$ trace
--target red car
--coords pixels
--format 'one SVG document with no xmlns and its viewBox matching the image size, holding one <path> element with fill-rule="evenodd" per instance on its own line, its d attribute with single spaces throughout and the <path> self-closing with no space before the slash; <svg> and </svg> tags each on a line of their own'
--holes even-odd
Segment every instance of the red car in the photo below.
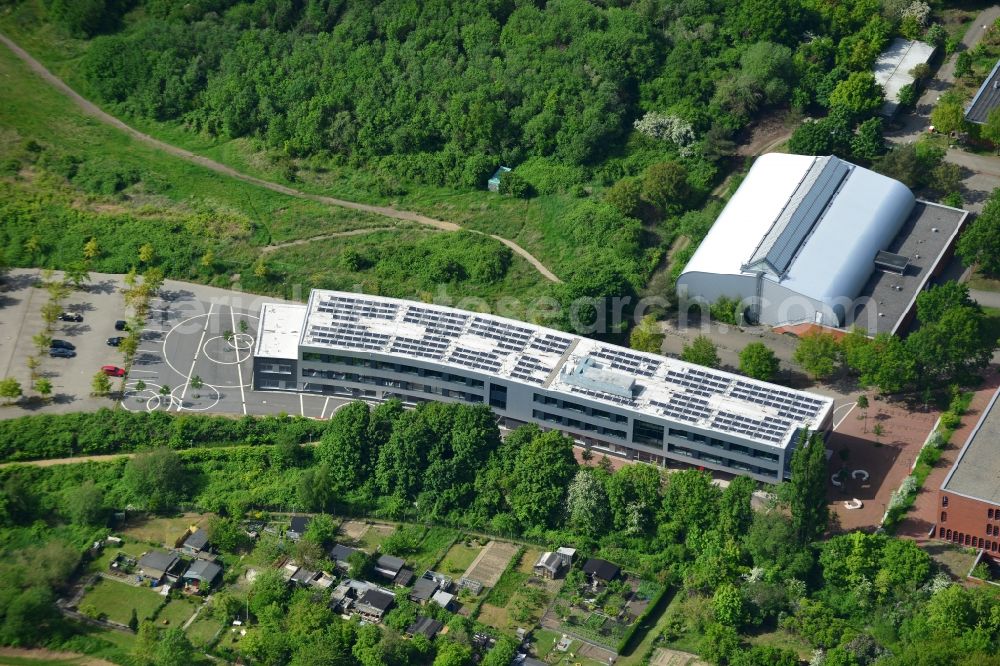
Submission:
<svg viewBox="0 0 1000 666">
<path fill-rule="evenodd" d="M 121 377 L 125 376 L 125 370 L 119 367 L 111 365 L 106 365 L 101 367 L 102 372 L 108 376 L 117 377 Z"/>
</svg>

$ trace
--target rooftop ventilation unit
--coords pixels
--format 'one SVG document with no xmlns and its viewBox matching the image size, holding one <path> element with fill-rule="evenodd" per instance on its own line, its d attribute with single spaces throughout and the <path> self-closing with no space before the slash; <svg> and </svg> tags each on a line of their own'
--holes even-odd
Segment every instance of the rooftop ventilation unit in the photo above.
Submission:
<svg viewBox="0 0 1000 666">
<path fill-rule="evenodd" d="M 901 275 L 905 274 L 905 272 L 909 264 L 909 259 L 902 255 L 882 250 L 877 253 L 874 261 L 876 268 Z"/>
</svg>

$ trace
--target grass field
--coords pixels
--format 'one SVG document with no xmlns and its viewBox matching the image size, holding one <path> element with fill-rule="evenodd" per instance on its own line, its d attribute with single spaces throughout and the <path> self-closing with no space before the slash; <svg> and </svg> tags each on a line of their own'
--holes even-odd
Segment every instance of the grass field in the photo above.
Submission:
<svg viewBox="0 0 1000 666">
<path fill-rule="evenodd" d="M 127 536 L 138 541 L 153 543 L 169 548 L 174 547 L 175 542 L 192 526 L 201 527 L 207 526 L 210 514 L 187 513 L 179 516 L 147 519 L 141 519 L 125 528 L 122 532 Z"/>
<path fill-rule="evenodd" d="M 211 618 L 203 617 L 205 610 L 199 616 L 186 630 L 186 634 L 191 642 L 197 647 L 202 647 L 210 643 L 222 626 L 218 620 Z"/>
<path fill-rule="evenodd" d="M 145 544 L 127 541 L 122 544 L 121 548 L 113 547 L 105 547 L 101 555 L 90 562 L 87 569 L 92 572 L 101 572 L 108 571 L 110 565 L 119 552 L 123 552 L 130 556 L 137 558 L 150 548 Z"/>
<path fill-rule="evenodd" d="M 408 563 L 414 567 L 414 571 L 418 574 L 425 570 L 434 568 L 442 559 L 457 535 L 456 531 L 448 528 L 438 527 L 430 527 L 420 543 L 419 552 L 412 556 L 406 558 Z"/>
<path fill-rule="evenodd" d="M 450 549 L 437 567 L 437 571 L 453 577 L 457 577 L 464 573 L 482 550 L 482 546 L 475 542 L 470 546 L 466 546 L 464 542 L 460 541 L 455 543 Z"/>
<path fill-rule="evenodd" d="M 561 638 L 561 633 L 546 629 L 538 629 L 534 634 L 534 645 L 538 658 L 549 664 L 568 666 L 604 666 L 605 662 L 598 661 L 576 653 L 582 644 L 579 640 L 572 640 L 565 654 L 554 649 Z"/>
<path fill-rule="evenodd" d="M 164 628 L 175 627 L 181 627 L 194 613 L 200 604 L 185 598 L 173 598 L 160 610 L 155 619 L 157 626 Z"/>
<path fill-rule="evenodd" d="M 128 624 L 133 607 L 140 621 L 150 618 L 163 601 L 163 597 L 146 587 L 137 587 L 123 583 L 99 579 L 91 590 L 87 591 L 81 600 L 79 607 L 91 605 L 100 613 L 104 614 L 109 620 L 122 624 Z"/>
</svg>

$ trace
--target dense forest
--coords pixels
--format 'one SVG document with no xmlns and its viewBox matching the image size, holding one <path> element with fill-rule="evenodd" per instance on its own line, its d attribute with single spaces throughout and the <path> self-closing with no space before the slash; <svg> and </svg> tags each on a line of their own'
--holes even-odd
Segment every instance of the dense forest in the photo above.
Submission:
<svg viewBox="0 0 1000 666">
<path fill-rule="evenodd" d="M 685 640 L 713 663 L 749 666 L 799 663 L 794 651 L 754 643 L 758 634 L 782 630 L 817 649 L 817 663 L 844 665 L 996 664 L 1000 637 L 1000 601 L 987 590 L 952 584 L 913 541 L 853 532 L 821 540 L 827 529 L 824 446 L 802 443 L 793 459 L 794 480 L 778 488 L 775 502 L 759 511 L 751 510 L 752 480 L 738 477 L 723 491 L 703 472 L 690 470 L 664 475 L 654 467 L 634 463 L 614 472 L 602 460 L 579 466 L 567 437 L 527 425 L 502 440 L 488 408 L 430 404 L 409 412 L 392 402 L 373 408 L 357 402 L 339 411 L 324 429 L 317 447 L 301 447 L 297 441 L 315 434 L 292 419 L 270 421 L 267 429 L 280 443 L 225 449 L 149 449 L 129 461 L 0 469 L 0 552 L 0 641 L 24 645 L 41 643 L 89 651 L 100 649 L 100 638 L 84 635 L 61 620 L 50 602 L 63 588 L 87 544 L 105 530 L 109 512 L 127 504 L 159 514 L 181 508 L 217 512 L 212 537 L 238 551 L 249 547 L 237 525 L 246 510 L 298 508 L 429 522 L 523 538 L 550 547 L 568 542 L 673 588 L 680 607 L 664 624 L 664 640 Z M 446 654 L 483 627 L 454 616 L 455 633 L 431 645 L 399 641 L 392 625 L 381 634 L 335 618 L 304 594 L 292 597 L 266 575 L 252 590 L 249 608 L 259 622 L 250 656 L 258 663 L 326 663 L 392 666 L 432 662 L 434 652 Z M 265 562 L 295 546 L 264 539 Z M 385 547 L 405 553 L 407 530 Z M 57 432 L 64 417 L 49 417 L 41 423 Z M 120 438 L 121 424 L 108 422 L 109 435 Z M 143 414 L 150 425 L 163 425 L 159 415 Z M 321 655 L 341 654 L 339 658 L 307 656 L 322 646 Z M 208 439 L 208 422 L 194 422 Z M 231 442 L 224 430 L 217 430 L 221 442 Z M 302 618 L 320 615 L 324 623 Z"/>
</svg>

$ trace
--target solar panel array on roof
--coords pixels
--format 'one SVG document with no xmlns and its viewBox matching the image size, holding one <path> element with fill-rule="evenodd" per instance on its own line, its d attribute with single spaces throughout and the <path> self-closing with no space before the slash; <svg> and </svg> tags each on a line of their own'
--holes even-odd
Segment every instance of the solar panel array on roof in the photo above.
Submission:
<svg viewBox="0 0 1000 666">
<path fill-rule="evenodd" d="M 633 374 L 648 377 L 652 377 L 661 364 L 660 360 L 650 358 L 618 349 L 612 349 L 601 347 L 591 355 L 607 361 L 615 369 L 625 371 Z"/>
<path fill-rule="evenodd" d="M 449 346 L 450 342 L 448 338 L 437 336 L 427 336 L 421 339 L 416 339 L 400 336 L 396 336 L 393 341 L 390 351 L 394 353 L 404 353 L 437 360 L 442 359 Z"/>
<path fill-rule="evenodd" d="M 768 267 L 777 275 L 782 275 L 787 271 L 796 253 L 823 214 L 840 185 L 851 171 L 850 165 L 834 157 L 822 157 L 816 159 L 794 193 L 765 236 L 746 265 L 748 269 Z"/>
<path fill-rule="evenodd" d="M 684 371 L 668 370 L 665 377 L 670 381 L 681 386 L 695 394 L 707 397 L 713 394 L 726 391 L 731 383 L 729 379 L 723 379 L 711 373 L 693 368 Z"/>
<path fill-rule="evenodd" d="M 683 420 L 695 423 L 711 416 L 711 408 L 707 400 L 699 396 L 679 392 L 672 395 L 668 402 L 650 400 L 651 404 L 659 408 L 666 417 Z"/>
<path fill-rule="evenodd" d="M 398 308 L 397 304 L 345 296 L 326 297 L 318 304 L 317 311 L 332 314 L 336 318 L 351 321 L 356 321 L 360 318 L 370 318 L 390 320 L 395 318 Z"/>
<path fill-rule="evenodd" d="M 389 335 L 381 334 L 365 329 L 350 328 L 342 326 L 331 327 L 315 325 L 311 328 L 312 339 L 329 344 L 350 348 L 370 350 L 382 349 L 390 339 Z"/>
<path fill-rule="evenodd" d="M 815 417 L 820 409 L 824 404 L 822 400 L 772 387 L 764 387 L 741 380 L 737 380 L 730 393 L 731 396 L 753 403 L 777 409 L 780 417 L 797 420 Z"/>
<path fill-rule="evenodd" d="M 526 355 L 522 355 L 518 360 L 517 363 L 511 373 L 511 377 L 539 385 L 544 383 L 545 377 L 536 376 L 534 373 L 539 372 L 547 375 L 550 370 L 535 357 Z"/>
<path fill-rule="evenodd" d="M 451 353 L 448 360 L 473 369 L 482 370 L 495 373 L 499 370 L 502 364 L 498 356 L 494 353 L 475 350 L 461 349 L 454 349 Z"/>
<path fill-rule="evenodd" d="M 529 347 L 536 350 L 561 355 L 568 349 L 573 340 L 546 333 L 537 336 L 531 342 Z"/>
<path fill-rule="evenodd" d="M 714 428 L 769 441 L 780 444 L 792 423 L 786 419 L 770 418 L 758 419 L 726 411 L 719 411 L 711 423 Z"/>
<path fill-rule="evenodd" d="M 468 332 L 491 340 L 496 342 L 498 348 L 508 352 L 518 352 L 523 350 L 531 337 L 533 331 L 529 329 L 495 321 L 475 318 L 470 325 Z"/>
<path fill-rule="evenodd" d="M 635 406 L 635 399 L 594 390 L 574 385 L 568 385 L 569 390 L 573 392 L 578 393 L 594 398 L 611 402 L 615 404 L 627 406 Z"/>
</svg>

